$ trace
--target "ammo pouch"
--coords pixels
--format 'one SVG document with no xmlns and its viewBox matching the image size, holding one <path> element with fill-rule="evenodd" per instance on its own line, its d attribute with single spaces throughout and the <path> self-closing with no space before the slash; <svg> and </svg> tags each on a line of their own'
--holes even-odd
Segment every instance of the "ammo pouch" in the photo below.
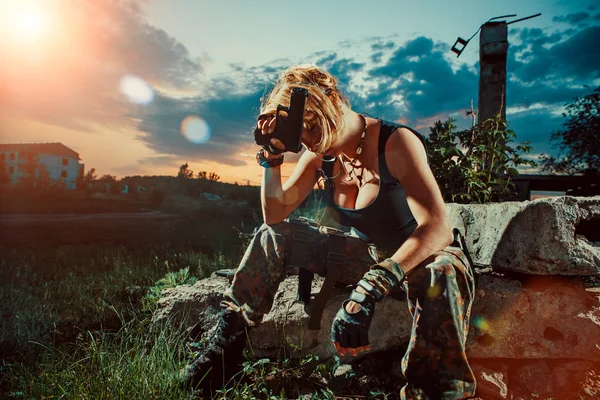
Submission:
<svg viewBox="0 0 600 400">
<path fill-rule="evenodd" d="M 348 284 L 356 284 L 370 268 L 370 263 L 354 258 L 355 254 L 369 254 L 369 245 L 357 236 L 338 229 L 319 225 L 316 221 L 303 217 L 287 220 L 293 227 L 291 250 L 287 268 L 297 269 L 299 277 L 297 300 L 301 301 L 308 305 L 311 301 L 311 286 L 315 273 L 326 278 L 319 292 L 315 297 L 310 313 L 308 326 L 310 330 L 319 330 L 321 317 L 326 304 L 336 283 Z M 317 264 L 308 259 L 311 251 L 321 251 L 317 256 L 323 260 Z"/>
</svg>

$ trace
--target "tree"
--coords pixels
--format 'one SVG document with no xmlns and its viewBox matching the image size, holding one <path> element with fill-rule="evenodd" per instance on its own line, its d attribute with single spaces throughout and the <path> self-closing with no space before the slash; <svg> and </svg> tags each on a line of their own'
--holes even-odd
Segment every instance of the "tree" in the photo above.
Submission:
<svg viewBox="0 0 600 400">
<path fill-rule="evenodd" d="M 202 180 L 207 180 L 207 172 L 205 171 L 201 171 L 197 173 L 197 179 Z"/>
<path fill-rule="evenodd" d="M 53 187 L 53 191 L 58 192 L 62 192 L 66 190 L 67 186 L 67 184 L 65 178 L 61 176 L 54 181 Z"/>
<path fill-rule="evenodd" d="M 518 175 L 517 166 L 528 165 L 534 166 L 535 162 L 521 157 L 532 150 L 527 142 L 513 147 L 510 144 L 516 136 L 499 114 L 479 124 L 475 124 L 475 113 L 472 109 L 466 113 L 474 118 L 471 128 L 457 132 L 454 118 L 450 118 L 445 122 L 437 121 L 431 129 L 431 133 L 427 141 L 427 147 L 430 165 L 446 202 L 469 203 L 483 203 L 504 200 L 515 194 L 515 187 L 510 178 Z"/>
<path fill-rule="evenodd" d="M 85 175 L 80 175 L 77 179 L 77 188 L 80 189 L 85 189 L 83 190 L 90 189 L 93 184 L 95 180 L 96 182 L 97 177 L 95 168 L 90 168 Z"/>
<path fill-rule="evenodd" d="M 117 177 L 109 174 L 105 174 L 100 177 L 95 181 L 101 185 L 101 191 L 110 193 L 114 194 L 118 194 L 120 191 L 120 186 L 117 181 Z"/>
<path fill-rule="evenodd" d="M 219 181 L 220 177 L 219 175 L 213 172 L 208 173 L 207 171 L 199 171 L 197 175 L 197 179 L 202 180 L 206 180 L 210 181 L 215 182 Z"/>
<path fill-rule="evenodd" d="M 189 167 L 188 163 L 184 163 L 186 164 L 181 165 L 177 177 L 183 179 L 193 179 L 194 174 L 192 170 Z"/>
<path fill-rule="evenodd" d="M 109 192 L 112 194 L 120 194 L 122 190 L 122 187 L 120 183 L 115 181 L 115 182 L 110 184 Z"/>
<path fill-rule="evenodd" d="M 116 176 L 113 176 L 109 174 L 106 174 L 102 176 L 97 180 L 103 183 L 109 183 L 107 184 L 115 183 L 117 180 Z"/>
<path fill-rule="evenodd" d="M 219 181 L 220 177 L 220 176 L 213 172 L 211 172 L 208 176 L 209 181 L 211 181 L 215 182 Z"/>
<path fill-rule="evenodd" d="M 164 192 L 159 189 L 154 189 L 151 194 L 149 198 L 150 203 L 155 206 L 157 207 L 163 204 L 165 197 L 165 196 Z"/>
<path fill-rule="evenodd" d="M 566 103 L 566 111 L 561 115 L 567 119 L 563 123 L 563 129 L 553 132 L 550 140 L 553 148 L 559 148 L 559 154 L 555 157 L 543 154 L 541 158 L 542 170 L 547 172 L 566 173 L 571 175 L 577 173 L 600 171 L 600 85 L 591 93 L 582 97 L 575 98 L 572 103 Z"/>
</svg>

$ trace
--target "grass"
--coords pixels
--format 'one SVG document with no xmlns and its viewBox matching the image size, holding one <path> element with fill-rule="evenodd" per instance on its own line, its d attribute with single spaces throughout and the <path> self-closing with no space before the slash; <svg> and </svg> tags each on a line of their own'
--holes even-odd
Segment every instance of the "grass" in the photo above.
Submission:
<svg viewBox="0 0 600 400">
<path fill-rule="evenodd" d="M 80 191 L 62 191 L 56 190 L 36 193 L 33 196 L 27 192 L 8 188 L 1 188 L 0 193 L 0 213 L 5 214 L 30 213 L 43 214 L 70 213 L 68 214 L 131 212 L 148 211 L 154 207 L 148 202 L 132 196 L 124 196 L 96 193 L 90 195 Z"/>
<path fill-rule="evenodd" d="M 150 329 L 148 314 L 131 312 L 126 321 L 124 315 L 118 316 L 124 320 L 122 326 L 115 334 L 101 331 L 81 333 L 74 344 L 64 345 L 56 349 L 42 348 L 44 354 L 36 369 L 22 363 L 7 364 L 12 390 L 6 394 L 11 398 L 23 398 L 110 399 L 117 398 L 144 399 L 192 399 L 197 393 L 178 384 L 177 373 L 185 362 L 185 339 L 180 330 L 167 323 Z M 317 364 L 318 360 L 309 357 L 299 361 L 273 361 L 266 359 L 254 359 L 249 355 L 242 372 L 231 380 L 223 390 L 215 394 L 213 398 L 226 399 L 284 399 L 296 397 L 299 393 L 289 389 L 291 380 L 303 386 L 303 391 L 311 394 L 314 399 L 334 399 L 334 393 L 323 384 L 319 384 L 320 379 L 331 374 L 325 364 Z"/>
<path fill-rule="evenodd" d="M 98 392 L 93 396 L 83 390 L 95 390 L 106 385 L 125 391 L 132 390 L 149 395 L 140 398 L 167 398 L 160 389 L 154 397 L 144 388 L 163 387 L 161 383 L 146 381 L 160 379 L 153 371 L 167 371 L 175 368 L 175 349 L 180 349 L 180 336 L 166 334 L 177 329 L 164 329 L 158 334 L 148 335 L 147 327 L 153 303 L 159 298 L 161 289 L 205 277 L 215 270 L 230 266 L 233 261 L 219 253 L 210 254 L 190 252 L 184 254 L 159 248 L 146 248 L 135 251 L 122 248 L 111 248 L 95 250 L 70 247 L 58 250 L 53 254 L 25 254 L 9 259 L 3 258 L 2 281 L 0 288 L 1 312 L 4 318 L 0 333 L 3 376 L 9 373 L 10 379 L 1 382 L 4 389 L 13 393 L 23 393 L 28 398 L 46 398 L 50 395 L 67 398 L 119 398 L 118 392 Z"/>
<path fill-rule="evenodd" d="M 60 342 L 72 340 L 79 330 L 113 329 L 121 325 L 112 308 L 120 310 L 139 308 L 147 291 L 159 279 L 168 279 L 169 275 L 184 268 L 199 278 L 205 277 L 215 269 L 229 267 L 234 261 L 219 253 L 212 255 L 200 252 L 181 253 L 158 247 L 149 247 L 133 250 L 122 248 L 98 249 L 69 247 L 57 250 L 54 254 L 42 254 L 28 253 L 9 259 L 3 258 L 0 278 L 3 282 L 0 292 L 1 309 L 4 319 L 0 333 L 1 353 L 10 357 L 15 350 L 27 348 L 26 344 L 31 341 L 45 343 L 44 337 Z M 155 297 L 159 296 L 159 290 L 155 288 L 146 296 Z"/>
<path fill-rule="evenodd" d="M 181 214 L 180 218 L 164 220 L 115 221 L 28 223 L 0 230 L 0 398 L 31 399 L 192 399 L 196 393 L 177 384 L 177 373 L 192 352 L 202 348 L 204 342 L 191 345 L 178 327 L 167 323 L 150 330 L 151 313 L 163 289 L 202 279 L 216 270 L 236 266 L 246 245 L 237 233 L 252 231 L 259 223 L 256 208 L 197 201 L 193 209 L 185 210 L 175 207 Z M 214 399 L 289 399 L 304 395 L 303 399 L 333 399 L 341 395 L 333 375 L 340 361 L 335 358 L 324 362 L 311 356 L 298 360 L 284 357 L 273 360 L 256 358 L 249 347 L 243 370 Z M 360 365 L 361 376 L 342 388 L 349 398 L 387 399 L 398 393 L 401 382 L 391 376 L 385 358 L 373 356 Z M 323 199 L 314 193 L 306 203 L 306 209 L 294 214 L 321 220 Z M 288 342 L 282 338 L 282 347 Z"/>
<path fill-rule="evenodd" d="M 160 330 L 148 332 L 148 319 L 145 315 L 134 313 L 128 321 L 123 320 L 121 328 L 114 333 L 104 331 L 80 332 L 74 345 L 64 345 L 57 348 L 46 348 L 38 369 L 18 363 L 10 366 L 10 378 L 13 388 L 8 396 L 39 399 L 46 398 L 90 399 L 102 398 L 165 399 L 182 399 L 190 397 L 188 392 L 176 384 L 176 373 L 180 366 L 182 336 L 169 326 L 163 326 Z"/>
<path fill-rule="evenodd" d="M 248 207 L 233 208 L 211 203 L 205 203 L 175 220 L 138 221 L 134 224 L 112 221 L 37 223 L 22 224 L 3 230 L 0 251 L 0 314 L 4 317 L 0 329 L 0 397 L 21 398 L 109 399 L 126 397 L 136 399 L 189 399 L 195 393 L 177 386 L 176 373 L 185 363 L 191 349 L 181 331 L 167 324 L 157 329 L 149 330 L 151 313 L 162 289 L 202 279 L 215 270 L 237 265 L 245 244 L 237 233 L 251 231 L 258 223 L 256 212 Z M 333 398 L 333 392 L 325 386 L 322 379 L 331 374 L 331 368 L 315 359 L 293 360 L 258 360 L 248 351 L 244 371 L 216 397 L 227 399 L 263 398 L 287 398 L 300 392 L 311 393 L 312 398 Z"/>
<path fill-rule="evenodd" d="M 193 209 L 171 208 L 180 213 L 178 218 L 163 220 L 114 220 L 30 222 L 2 226 L 0 230 L 0 313 L 3 319 L 0 329 L 0 397 L 31 398 L 119 398 L 135 394 L 136 398 L 187 398 L 190 393 L 174 388 L 172 372 L 177 371 L 185 361 L 186 348 L 177 330 L 170 327 L 152 333 L 147 330 L 151 312 L 163 289 L 204 278 L 217 269 L 234 267 L 239 262 L 244 244 L 238 233 L 251 232 L 259 223 L 256 211 L 249 205 L 235 207 L 209 202 L 197 202 Z"/>
</svg>

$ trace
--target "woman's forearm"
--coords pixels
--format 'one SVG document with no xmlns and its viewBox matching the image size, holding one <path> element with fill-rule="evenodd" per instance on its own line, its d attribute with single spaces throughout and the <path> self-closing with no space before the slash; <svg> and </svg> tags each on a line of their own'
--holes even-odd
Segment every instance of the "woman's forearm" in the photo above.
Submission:
<svg viewBox="0 0 600 400">
<path fill-rule="evenodd" d="M 391 258 L 399 264 L 400 264 L 405 273 L 407 273 L 418 265 L 423 261 L 434 253 L 441 250 L 452 243 L 453 239 L 452 230 L 448 221 L 432 221 L 426 224 L 422 224 L 417 227 L 413 233 L 394 254 Z"/>
<path fill-rule="evenodd" d="M 285 209 L 284 194 L 281 179 L 281 168 L 278 166 L 271 168 L 265 168 L 263 172 L 263 177 L 261 187 L 261 199 L 263 218 L 265 224 L 272 224 L 280 222 L 285 218 L 284 213 Z"/>
</svg>

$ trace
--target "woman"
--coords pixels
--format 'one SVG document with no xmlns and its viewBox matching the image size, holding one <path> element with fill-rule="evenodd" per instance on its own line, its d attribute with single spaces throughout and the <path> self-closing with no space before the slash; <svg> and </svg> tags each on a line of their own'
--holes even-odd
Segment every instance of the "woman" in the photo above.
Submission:
<svg viewBox="0 0 600 400">
<path fill-rule="evenodd" d="M 334 319 L 330 330 L 333 344 L 340 355 L 355 355 L 369 350 L 367 333 L 377 304 L 397 288 L 405 289 L 413 322 L 412 336 L 401 366 L 407 382 L 401 393 L 402 399 L 463 399 L 474 395 L 475 380 L 465 354 L 465 347 L 474 288 L 473 275 L 468 261 L 458 247 L 448 247 L 455 240 L 440 191 L 429 167 L 423 138 L 411 128 L 355 113 L 337 86 L 337 80 L 327 72 L 315 66 L 293 66 L 283 72 L 269 95 L 263 102 L 257 125 L 263 135 L 270 135 L 275 130 L 277 105 L 289 105 L 292 88 L 301 87 L 308 91 L 305 109 L 302 141 L 308 150 L 302 154 L 292 175 L 282 184 L 280 165 L 285 155 L 261 149 L 257 155 L 257 162 L 264 167 L 261 194 L 264 223 L 256 232 L 237 270 L 231 286 L 225 294 L 224 311 L 215 336 L 206 352 L 187 366 L 182 375 L 185 381 L 201 378 L 209 367 L 218 372 L 208 376 L 202 383 L 221 385 L 220 377 L 227 377 L 237 371 L 246 339 L 245 328 L 256 326 L 270 309 L 279 283 L 284 279 L 294 241 L 292 224 L 285 220 L 307 197 L 319 179 L 323 177 L 328 193 L 330 217 L 341 225 L 354 228 L 364 234 L 376 250 L 371 258 L 362 250 L 350 258 L 373 264 L 357 285 Z M 320 247 L 327 246 L 323 237 L 318 235 L 306 256 L 306 263 L 325 265 Z M 285 150 L 283 143 L 271 137 L 273 147 Z"/>
</svg>

